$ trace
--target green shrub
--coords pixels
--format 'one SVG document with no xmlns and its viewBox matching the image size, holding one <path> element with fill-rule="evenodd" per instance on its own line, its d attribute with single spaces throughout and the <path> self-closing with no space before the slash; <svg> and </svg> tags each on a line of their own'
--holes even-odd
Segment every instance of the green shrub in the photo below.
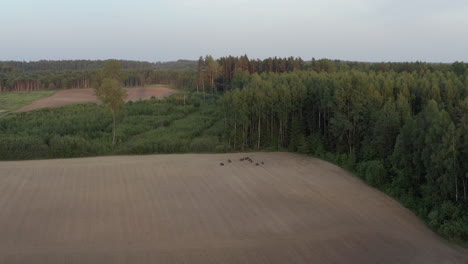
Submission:
<svg viewBox="0 0 468 264">
<path fill-rule="evenodd" d="M 383 186 L 385 184 L 387 177 L 387 171 L 383 164 L 383 162 L 379 160 L 371 160 L 373 161 L 368 161 L 359 163 L 357 166 L 356 170 L 358 175 L 371 185 L 377 187 Z"/>
<path fill-rule="evenodd" d="M 17 160 L 32 159 L 47 158 L 49 157 L 48 153 L 49 149 L 47 144 L 44 141 L 44 140 L 38 137 L 28 136 L 10 136 L 6 137 L 0 137 L 0 159 L 5 160 Z"/>
<path fill-rule="evenodd" d="M 91 143 L 81 137 L 67 136 L 55 136 L 50 140 L 49 147 L 49 156 L 52 158 L 75 157 L 80 157 L 85 156 L 96 155 L 98 154 L 96 150 Z"/>
<path fill-rule="evenodd" d="M 432 209 L 428 216 L 429 221 L 429 225 L 445 236 L 460 241 L 468 241 L 468 212 L 464 209 L 462 205 L 454 205 L 452 202 L 446 201 L 441 204 L 437 206 Z"/>
<path fill-rule="evenodd" d="M 216 149 L 219 143 L 219 141 L 218 137 L 210 136 L 206 136 L 204 137 L 200 137 L 193 139 L 191 143 L 190 144 L 190 151 L 193 152 L 216 152 Z"/>
<path fill-rule="evenodd" d="M 219 120 L 212 126 L 204 131 L 203 134 L 209 136 L 222 137 L 224 134 L 225 133 L 224 120 Z"/>
<path fill-rule="evenodd" d="M 465 217 L 457 219 L 455 218 L 449 221 L 443 223 L 438 229 L 439 232 L 446 237 L 454 239 L 456 241 L 468 241 L 468 218 L 466 215 Z"/>
<path fill-rule="evenodd" d="M 223 131 L 219 108 L 214 103 L 218 97 L 206 95 L 207 101 L 200 100 L 199 94 L 185 105 L 179 105 L 172 103 L 176 99 L 151 100 L 126 103 L 125 112 L 119 119 L 117 130 L 117 147 L 115 151 L 110 146 L 112 134 L 112 119 L 109 112 L 104 106 L 93 104 L 71 105 L 59 108 L 44 109 L 27 112 L 9 114 L 0 118 L 0 159 L 27 159 L 77 157 L 113 153 L 130 154 L 169 153 L 186 152 L 190 150 L 193 138 L 208 136 L 212 139 L 216 139 L 208 149 L 202 151 L 215 151 Z M 196 141 L 193 148 L 204 149 Z M 201 103 L 198 107 L 190 103 Z"/>
<path fill-rule="evenodd" d="M 232 149 L 229 144 L 225 143 L 224 144 L 220 144 L 215 147 L 215 152 L 218 153 L 226 153 L 232 151 Z"/>
</svg>

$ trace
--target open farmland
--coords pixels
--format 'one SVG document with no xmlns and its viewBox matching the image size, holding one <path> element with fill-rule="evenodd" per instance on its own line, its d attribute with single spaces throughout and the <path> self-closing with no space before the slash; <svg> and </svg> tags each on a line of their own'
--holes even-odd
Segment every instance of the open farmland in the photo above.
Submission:
<svg viewBox="0 0 468 264">
<path fill-rule="evenodd" d="M 0 92 L 0 114 L 3 112 L 8 112 L 22 107 L 42 98 L 50 96 L 55 93 L 55 90 L 45 90 L 41 91 L 30 91 L 8 92 Z"/>
<path fill-rule="evenodd" d="M 72 104 L 87 103 L 101 103 L 94 94 L 94 89 L 67 89 L 57 91 L 54 95 L 40 99 L 16 110 L 18 112 L 28 111 L 38 109 L 52 107 L 58 107 Z M 147 99 L 152 97 L 163 98 L 175 93 L 176 91 L 165 86 L 150 86 L 148 87 L 126 88 L 125 89 L 128 95 L 127 101 L 135 101 Z"/>
<path fill-rule="evenodd" d="M 365 184 L 337 166 L 320 160 L 287 153 L 238 153 L 234 154 L 201 154 L 130 156 L 32 161 L 0 162 L 0 263 L 251 263 L 467 263 L 468 257 L 466 250 L 449 245 L 433 233 L 412 213 L 387 196 Z M 238 160 L 246 156 L 252 157 L 253 163 Z"/>
</svg>

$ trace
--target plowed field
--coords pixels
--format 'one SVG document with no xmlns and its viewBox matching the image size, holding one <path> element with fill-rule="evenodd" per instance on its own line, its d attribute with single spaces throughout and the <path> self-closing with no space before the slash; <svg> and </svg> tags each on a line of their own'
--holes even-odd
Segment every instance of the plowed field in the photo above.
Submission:
<svg viewBox="0 0 468 264">
<path fill-rule="evenodd" d="M 285 153 L 238 153 L 234 154 L 203 154 L 127 156 L 35 161 L 0 162 L 0 263 L 133 263 L 403 263 L 468 263 L 468 256 L 466 250 L 448 244 L 432 232 L 412 213 L 384 194 L 370 187 L 340 168 L 321 160 Z M 238 160 L 248 155 L 254 162 Z"/>
<path fill-rule="evenodd" d="M 101 103 L 94 94 L 94 89 L 68 89 L 66 90 L 60 90 L 51 96 L 40 99 L 32 103 L 21 108 L 16 110 L 16 112 L 28 111 L 38 109 L 50 107 L 58 107 L 67 105 L 71 104 L 88 103 Z M 157 98 L 162 98 L 170 95 L 176 92 L 175 90 L 162 86 L 156 86 L 152 87 L 126 88 L 128 95 L 127 101 L 134 101 L 148 99 L 153 96 Z"/>
</svg>

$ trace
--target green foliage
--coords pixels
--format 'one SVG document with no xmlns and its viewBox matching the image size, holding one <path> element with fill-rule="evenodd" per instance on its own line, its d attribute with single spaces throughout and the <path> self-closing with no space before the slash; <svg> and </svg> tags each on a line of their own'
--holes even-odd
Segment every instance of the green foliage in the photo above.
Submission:
<svg viewBox="0 0 468 264">
<path fill-rule="evenodd" d="M 372 161 L 367 161 L 359 163 L 357 166 L 356 171 L 358 175 L 359 175 L 367 182 L 371 185 L 377 187 L 383 187 L 384 185 L 387 181 L 387 175 L 388 173 L 382 161 L 378 160 L 370 160 Z"/>
<path fill-rule="evenodd" d="M 176 119 L 167 126 L 161 126 L 136 136 L 124 144 L 122 144 L 116 152 L 120 154 L 140 154 L 163 153 L 203 152 L 214 152 L 218 144 L 219 140 L 214 140 L 219 137 L 215 135 L 211 135 L 201 136 L 206 129 L 212 134 L 215 130 L 209 131 L 213 125 L 219 118 L 219 113 L 214 106 L 206 106 L 197 111 L 193 108 L 193 112 L 180 119 Z M 204 143 L 208 144 L 205 146 L 201 145 Z M 207 142 L 208 138 L 211 142 Z"/>
<path fill-rule="evenodd" d="M 217 148 L 219 144 L 219 139 L 218 137 L 210 136 L 203 136 L 205 137 L 200 137 L 194 138 L 190 144 L 190 151 L 195 152 L 201 153 L 206 152 L 218 152 Z"/>
<path fill-rule="evenodd" d="M 291 127 L 290 136 L 290 140 L 288 150 L 294 152 L 298 152 L 296 151 L 303 153 L 307 152 L 306 145 L 306 141 L 303 132 L 302 124 L 299 119 L 295 119 L 292 123 Z"/>
<path fill-rule="evenodd" d="M 324 71 L 328 73 L 334 73 L 335 71 L 335 65 L 332 60 L 326 59 L 320 59 L 322 60 L 317 60 L 314 69 L 315 70 L 319 72 Z"/>
<path fill-rule="evenodd" d="M 466 64 L 462 62 L 454 62 L 450 67 L 451 70 L 458 75 L 463 75 L 466 71 L 468 68 L 467 64 Z"/>
<path fill-rule="evenodd" d="M 454 205 L 453 203 L 446 201 L 439 205 L 435 206 L 428 215 L 429 225 L 447 237 L 450 237 L 457 241 L 468 241 L 468 216 L 465 210 L 466 209 L 461 206 Z"/>
<path fill-rule="evenodd" d="M 112 132 L 113 130 L 112 143 L 112 147 L 114 147 L 116 142 L 117 116 L 123 108 L 127 94 L 126 90 L 123 87 L 122 82 L 125 78 L 122 69 L 122 65 L 118 61 L 114 60 L 110 60 L 105 63 L 104 69 L 103 67 L 101 74 L 102 80 L 101 78 L 98 80 L 99 84 L 95 89 L 95 94 L 100 100 L 104 104 L 108 106 L 111 112 L 113 121 Z"/>
<path fill-rule="evenodd" d="M 307 137 L 306 142 L 305 148 L 300 152 L 304 153 L 309 154 L 320 157 L 324 156 L 326 152 L 324 142 L 318 135 L 314 134 Z"/>
<path fill-rule="evenodd" d="M 128 103 L 125 108 L 121 123 L 116 132 L 117 144 L 116 150 L 112 151 L 111 143 L 112 137 L 112 119 L 104 105 L 89 104 L 73 105 L 52 109 L 45 109 L 20 113 L 12 113 L 0 119 L 0 159 L 7 160 L 76 157 L 103 155 L 114 153 L 123 154 L 135 154 L 197 152 L 202 149 L 201 143 L 210 140 L 210 146 L 202 151 L 211 152 L 226 151 L 230 149 L 222 142 L 224 129 L 218 106 L 214 103 L 203 103 L 198 107 L 189 104 L 185 105 L 177 105 L 172 98 L 161 100 L 151 100 Z M 211 101 L 215 102 L 214 97 Z"/>
<path fill-rule="evenodd" d="M 125 100 L 127 96 L 126 89 L 125 91 L 119 81 L 115 79 L 105 78 L 102 82 L 100 86 L 95 89 L 95 93 L 97 97 L 113 111 L 116 111 L 123 106 Z"/>
<path fill-rule="evenodd" d="M 106 61 L 102 70 L 102 74 L 104 79 L 112 79 L 120 81 L 122 81 L 126 78 L 123 75 L 123 69 L 122 65 L 119 61 L 115 60 L 110 60 Z"/>
<path fill-rule="evenodd" d="M 39 137 L 29 136 L 10 135 L 6 136 L 2 135 L 0 138 L 0 159 L 4 160 L 17 159 L 28 159 L 49 158 L 49 148 L 45 141 Z"/>
<path fill-rule="evenodd" d="M 78 157 L 95 155 L 97 152 L 92 143 L 81 137 L 67 136 L 54 136 L 49 143 L 49 158 L 59 158 Z"/>
</svg>

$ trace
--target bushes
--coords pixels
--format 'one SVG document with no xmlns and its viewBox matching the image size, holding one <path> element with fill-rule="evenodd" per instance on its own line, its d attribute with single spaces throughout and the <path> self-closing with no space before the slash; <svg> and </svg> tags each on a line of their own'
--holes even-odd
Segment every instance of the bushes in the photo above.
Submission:
<svg viewBox="0 0 468 264">
<path fill-rule="evenodd" d="M 373 161 L 368 161 L 362 162 L 357 165 L 356 171 L 358 175 L 366 181 L 366 182 L 375 187 L 381 187 L 385 184 L 387 177 L 387 171 L 382 162 L 383 161 L 377 160 L 371 160 Z"/>
<path fill-rule="evenodd" d="M 212 126 L 204 131 L 203 134 L 209 136 L 213 136 L 221 138 L 224 136 L 225 132 L 224 121 L 220 119 Z"/>
<path fill-rule="evenodd" d="M 342 153 L 338 153 L 326 152 L 321 155 L 317 155 L 318 157 L 328 161 L 344 168 L 351 171 L 354 171 L 356 164 L 356 159 L 354 154 L 346 155 L 348 154 Z"/>
<path fill-rule="evenodd" d="M 189 148 L 191 152 L 217 152 L 217 148 L 219 144 L 219 140 L 218 137 L 210 136 L 207 136 L 203 137 L 194 138 L 190 144 L 190 148 Z"/>
<path fill-rule="evenodd" d="M 202 146 L 198 139 L 193 144 L 194 149 L 212 152 L 216 149 L 223 131 L 222 122 L 218 122 L 220 112 L 215 104 L 217 96 L 207 96 L 206 101 L 201 101 L 198 95 L 193 97 L 192 103 L 200 104 L 197 107 L 191 104 L 177 105 L 174 98 L 133 102 L 126 104 L 126 110 L 120 118 L 117 130 L 117 149 L 113 152 L 111 146 L 112 119 L 110 113 L 101 105 L 92 104 L 72 105 L 59 108 L 45 109 L 21 113 L 12 113 L 0 118 L 0 160 L 23 159 L 79 157 L 116 153 L 125 154 L 180 153 L 190 151 L 193 138 L 209 136 L 213 143 L 208 147 Z M 208 100 L 214 104 L 207 104 Z M 208 127 L 207 134 L 203 134 Z"/>
<path fill-rule="evenodd" d="M 163 137 L 158 138 L 152 142 L 153 148 L 153 152 L 151 153 L 183 153 L 188 151 L 188 146 L 190 142 L 190 140 L 189 139 L 185 139 L 179 136 L 179 139 L 175 140 L 172 140 L 172 137 L 165 136 Z"/>
<path fill-rule="evenodd" d="M 223 141 L 225 133 L 224 124 L 224 120 L 220 119 L 207 129 L 203 131 L 202 135 L 193 139 L 190 145 L 189 152 L 199 152 L 214 153 L 212 152 L 222 153 L 226 152 L 230 150 L 229 144 Z"/>
<path fill-rule="evenodd" d="M 224 144 L 220 144 L 215 147 L 215 152 L 218 153 L 226 153 L 232 151 L 232 149 L 228 143 L 222 143 Z"/>
<path fill-rule="evenodd" d="M 455 240 L 460 241 L 468 241 L 468 212 L 465 211 L 463 207 L 459 205 L 455 205 L 448 201 L 444 201 L 441 205 L 434 207 L 431 211 L 428 216 L 430 226 L 435 229 L 442 234 Z"/>
<path fill-rule="evenodd" d="M 38 137 L 26 136 L 10 136 L 6 137 L 0 137 L 0 159 L 5 160 L 12 160 L 35 159 L 49 158 L 48 152 L 49 148 L 45 141 Z"/>
<path fill-rule="evenodd" d="M 215 134 L 219 132 L 217 127 L 213 128 L 213 124 L 218 120 L 216 108 L 208 106 L 204 106 L 197 111 L 188 115 L 183 118 L 174 120 L 166 126 L 162 126 L 139 135 L 133 138 L 118 149 L 115 153 L 123 154 L 127 153 L 132 154 L 172 153 L 195 152 L 215 152 L 219 141 L 218 136 L 200 135 L 205 134 L 205 129 L 208 134 Z"/>
<path fill-rule="evenodd" d="M 300 146 L 299 149 L 300 152 L 310 154 L 321 157 L 325 152 L 325 149 L 324 142 L 320 139 L 318 135 L 314 134 L 309 136 L 308 136 L 305 141 L 305 146 Z"/>
<path fill-rule="evenodd" d="M 182 138 L 180 134 L 174 134 L 166 133 L 167 128 L 163 128 L 151 131 L 143 136 L 122 147 L 118 152 L 120 154 L 142 154 L 165 153 L 179 153 L 187 151 L 190 140 Z M 174 140 L 175 137 L 178 140 Z"/>
<path fill-rule="evenodd" d="M 64 136 L 63 137 L 59 136 L 55 136 L 50 140 L 49 147 L 49 157 L 52 158 L 82 157 L 85 156 L 97 155 L 98 153 L 92 144 L 83 138 L 82 137 Z"/>
</svg>

